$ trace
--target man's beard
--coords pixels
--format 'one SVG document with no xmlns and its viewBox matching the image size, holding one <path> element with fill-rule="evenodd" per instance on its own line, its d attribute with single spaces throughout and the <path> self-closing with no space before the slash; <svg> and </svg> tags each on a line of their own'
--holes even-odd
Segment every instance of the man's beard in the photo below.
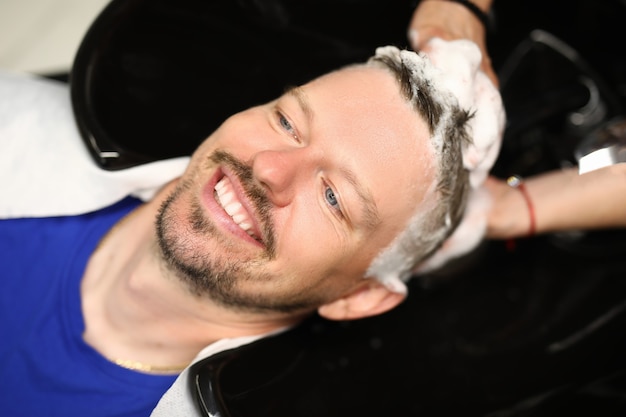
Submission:
<svg viewBox="0 0 626 417">
<path fill-rule="evenodd" d="M 298 296 L 280 299 L 276 297 L 267 298 L 259 294 L 250 294 L 240 289 L 246 282 L 257 283 L 267 282 L 279 278 L 260 272 L 264 264 L 275 257 L 274 227 L 269 214 L 271 204 L 264 190 L 254 182 L 251 168 L 224 152 L 217 151 L 209 158 L 214 165 L 227 164 L 238 178 L 248 198 L 255 209 L 262 231 L 263 244 L 265 248 L 263 254 L 251 259 L 238 259 L 234 256 L 223 256 L 223 254 L 238 253 L 237 249 L 232 242 L 221 238 L 221 233 L 206 216 L 200 202 L 193 198 L 184 213 L 189 218 L 187 226 L 180 222 L 187 222 L 186 217 L 174 213 L 173 208 L 191 187 L 190 183 L 181 181 L 161 206 L 156 219 L 157 240 L 166 268 L 187 285 L 191 292 L 200 297 L 207 297 L 227 307 L 250 311 L 275 311 L 290 312 L 314 307 L 318 302 Z M 215 242 L 222 246 L 219 254 L 213 257 L 211 253 L 204 253 L 192 243 L 199 240 Z"/>
</svg>

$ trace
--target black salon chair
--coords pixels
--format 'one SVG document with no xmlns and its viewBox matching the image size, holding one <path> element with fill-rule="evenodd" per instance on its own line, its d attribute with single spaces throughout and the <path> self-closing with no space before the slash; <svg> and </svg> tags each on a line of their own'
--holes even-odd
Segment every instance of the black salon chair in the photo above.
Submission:
<svg viewBox="0 0 626 417">
<path fill-rule="evenodd" d="M 473 252 L 434 273 L 412 280 L 407 302 L 383 316 L 339 324 L 314 317 L 286 333 L 208 358 L 194 365 L 190 377 L 199 412 L 223 417 L 394 416 L 626 416 L 626 238 L 620 229 L 592 233 L 551 235 L 510 242 L 485 242 Z M 105 170 L 116 170 L 163 158 L 188 154 L 229 114 L 275 97 L 287 86 L 303 82 L 340 65 L 366 59 L 379 44 L 406 46 L 405 30 L 415 2 L 350 0 L 305 1 L 205 0 L 114 0 L 88 31 L 77 57 L 70 78 L 73 105 L 79 127 L 94 161 Z M 618 0 L 599 6 L 592 1 L 544 3 L 512 0 L 495 6 L 499 23 L 498 38 L 490 39 L 510 120 L 501 154 L 493 173 L 530 175 L 574 162 L 575 145 L 604 122 L 624 112 L 624 71 L 607 74 L 603 64 L 573 59 L 545 39 L 555 39 L 567 46 L 578 27 L 573 18 L 569 30 L 560 26 L 564 14 L 603 6 L 608 23 L 625 11 Z M 571 114 L 582 111 L 591 99 L 596 92 L 605 111 L 599 118 L 572 125 Z M 548 23 L 542 32 L 532 32 L 533 18 L 556 24 L 556 36 Z M 626 67 L 624 57 L 612 56 L 611 65 Z M 613 29 L 623 40 L 623 25 Z"/>
</svg>

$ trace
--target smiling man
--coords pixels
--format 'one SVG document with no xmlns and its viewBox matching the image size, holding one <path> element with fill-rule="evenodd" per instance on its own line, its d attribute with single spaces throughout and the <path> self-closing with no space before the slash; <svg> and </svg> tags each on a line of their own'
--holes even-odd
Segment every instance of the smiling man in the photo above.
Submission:
<svg viewBox="0 0 626 417">
<path fill-rule="evenodd" d="M 354 67 L 330 74 L 302 87 L 293 89 L 276 101 L 241 113 L 227 120 L 196 152 L 189 167 L 163 205 L 157 217 L 158 242 L 165 257 L 166 270 L 190 286 L 195 293 L 205 296 L 224 307 L 272 316 L 306 312 L 373 285 L 362 279 L 374 256 L 402 230 L 420 202 L 433 196 L 433 182 L 436 175 L 428 126 L 419 118 L 409 102 L 399 95 L 397 81 L 384 69 Z M 342 310 L 332 314 L 351 314 L 341 302 Z M 367 311 L 376 313 L 369 305 Z"/>
<path fill-rule="evenodd" d="M 2 411 L 15 410 L 14 415 L 34 415 L 52 410 L 55 415 L 147 415 L 183 368 L 205 348 L 218 341 L 260 336 L 292 326 L 314 313 L 333 320 L 355 319 L 383 313 L 401 303 L 405 296 L 403 284 L 416 266 L 433 254 L 461 221 L 470 187 L 470 171 L 462 156 L 470 144 L 468 126 L 476 109 L 459 105 L 458 90 L 450 87 L 457 77 L 435 67 L 425 56 L 387 46 L 366 63 L 346 67 L 291 89 L 276 100 L 233 115 L 199 146 L 181 177 L 169 182 L 147 203 L 128 198 L 102 210 L 77 216 L 15 219 L 0 221 L 0 251 L 6 277 L 1 281 L 4 313 L 3 334 L 11 335 L 11 342 L 0 345 L 1 370 L 0 387 L 7 393 L 0 402 Z M 34 389 L 40 401 L 30 401 Z"/>
</svg>

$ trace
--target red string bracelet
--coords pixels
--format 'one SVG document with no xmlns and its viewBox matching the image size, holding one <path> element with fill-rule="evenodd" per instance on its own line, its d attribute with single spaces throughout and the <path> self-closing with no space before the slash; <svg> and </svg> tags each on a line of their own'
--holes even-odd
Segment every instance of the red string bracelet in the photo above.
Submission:
<svg viewBox="0 0 626 417">
<path fill-rule="evenodd" d="M 515 176 L 510 176 L 507 180 L 507 184 L 513 188 L 519 189 L 523 196 L 528 208 L 530 221 L 530 225 L 528 233 L 528 237 L 534 235 L 536 231 L 536 219 L 534 207 L 531 199 L 527 189 L 521 177 L 513 175 Z"/>
</svg>

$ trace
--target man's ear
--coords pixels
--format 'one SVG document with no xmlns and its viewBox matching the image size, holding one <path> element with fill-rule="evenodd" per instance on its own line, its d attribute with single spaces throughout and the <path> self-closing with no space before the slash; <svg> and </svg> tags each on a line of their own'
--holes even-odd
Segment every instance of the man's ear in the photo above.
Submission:
<svg viewBox="0 0 626 417">
<path fill-rule="evenodd" d="M 318 312 L 322 317 L 332 320 L 350 320 L 364 318 L 370 316 L 374 316 L 389 311 L 398 305 L 406 298 L 406 294 L 392 291 L 376 279 L 366 279 L 361 285 L 351 292 L 336 300 L 326 304 L 318 308 Z"/>
</svg>

